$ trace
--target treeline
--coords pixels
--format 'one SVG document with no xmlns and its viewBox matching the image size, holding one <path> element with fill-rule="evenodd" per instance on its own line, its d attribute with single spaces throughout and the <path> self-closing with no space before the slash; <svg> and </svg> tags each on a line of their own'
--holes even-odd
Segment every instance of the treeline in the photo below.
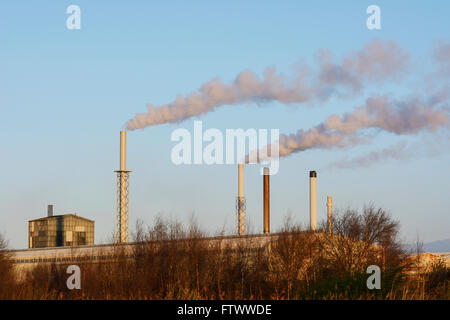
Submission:
<svg viewBox="0 0 450 320">
<path fill-rule="evenodd" d="M 185 228 L 179 223 L 158 218 L 152 226 L 145 228 L 141 225 L 137 226 L 134 239 L 136 243 L 131 254 L 124 252 L 120 247 L 107 263 L 78 263 L 81 270 L 81 290 L 69 290 L 65 284 L 69 275 L 65 272 L 68 265 L 42 264 L 17 277 L 6 251 L 2 250 L 0 254 L 0 298 L 5 299 L 448 299 L 450 272 L 444 265 L 437 265 L 426 272 L 416 270 L 414 277 L 408 275 L 415 266 L 404 251 L 398 238 L 399 226 L 384 210 L 371 206 L 363 209 L 361 213 L 350 209 L 334 216 L 333 233 L 328 233 L 323 222 L 318 232 L 311 232 L 287 221 L 282 229 L 264 246 L 257 244 L 259 237 L 244 237 L 240 242 L 204 241 L 206 234 L 194 223 Z M 381 268 L 381 289 L 368 289 L 366 281 L 370 275 L 365 272 L 370 264 Z M 7 243 L 0 237 L 0 245 L 5 248 Z"/>
</svg>

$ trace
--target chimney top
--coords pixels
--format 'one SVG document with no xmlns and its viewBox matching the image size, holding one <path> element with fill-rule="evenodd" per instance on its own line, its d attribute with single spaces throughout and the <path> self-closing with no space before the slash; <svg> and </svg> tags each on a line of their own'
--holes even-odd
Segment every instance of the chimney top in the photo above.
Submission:
<svg viewBox="0 0 450 320">
<path fill-rule="evenodd" d="M 311 171 L 309 172 L 310 176 L 311 177 L 316 177 L 316 171 Z"/>
<path fill-rule="evenodd" d="M 53 205 L 48 205 L 48 217 L 52 217 L 53 215 Z"/>
</svg>

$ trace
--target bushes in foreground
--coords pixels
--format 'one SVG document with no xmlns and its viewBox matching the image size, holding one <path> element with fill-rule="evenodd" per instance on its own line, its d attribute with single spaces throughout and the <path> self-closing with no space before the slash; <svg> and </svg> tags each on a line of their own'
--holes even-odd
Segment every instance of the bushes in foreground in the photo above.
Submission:
<svg viewBox="0 0 450 320">
<path fill-rule="evenodd" d="M 391 219 L 384 210 L 367 207 L 360 213 L 349 209 L 335 216 L 333 223 L 333 235 L 321 229 L 317 232 L 306 231 L 299 226 L 288 223 L 266 243 L 257 243 L 268 239 L 263 237 L 244 237 L 237 241 L 219 237 L 205 241 L 205 233 L 200 230 L 195 223 L 185 229 L 180 223 L 157 219 L 154 225 L 144 230 L 142 225 L 137 226 L 132 252 L 126 252 L 118 245 L 111 259 L 102 263 L 80 262 L 82 290 L 68 290 L 66 286 L 66 265 L 40 265 L 24 274 L 21 280 L 14 280 L 12 268 L 5 251 L 0 251 L 0 274 L 1 298 L 16 299 L 429 299 L 448 299 L 449 269 L 442 265 L 437 265 L 431 271 L 414 278 L 407 277 L 407 260 L 398 240 L 399 223 Z M 367 278 L 366 269 L 368 265 L 377 265 L 382 269 L 381 290 L 369 290 L 366 285 Z M 0 237 L 0 245 L 5 244 Z"/>
</svg>

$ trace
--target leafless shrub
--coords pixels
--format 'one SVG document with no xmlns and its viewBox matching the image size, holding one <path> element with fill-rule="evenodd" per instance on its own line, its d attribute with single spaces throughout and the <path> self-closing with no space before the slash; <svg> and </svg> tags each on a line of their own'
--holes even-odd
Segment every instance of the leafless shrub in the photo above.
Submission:
<svg viewBox="0 0 450 320">
<path fill-rule="evenodd" d="M 348 299 L 408 299 L 441 298 L 448 294 L 448 270 L 437 264 L 431 272 L 424 272 L 422 284 L 414 280 L 397 281 L 403 275 L 404 257 L 398 239 L 398 222 L 393 220 L 384 210 L 369 206 L 360 213 L 349 209 L 335 215 L 332 234 L 323 231 L 311 232 L 287 219 L 281 230 L 269 237 L 261 235 L 237 237 L 224 237 L 223 231 L 216 237 L 208 237 L 193 217 L 187 227 L 176 221 L 158 217 L 150 227 L 138 222 L 133 236 L 134 246 L 115 245 L 106 252 L 99 252 L 105 259 L 94 263 L 83 257 L 73 256 L 71 262 L 80 266 L 82 290 L 68 290 L 66 286 L 66 269 L 68 264 L 40 264 L 25 274 L 25 281 L 9 281 L 8 297 L 1 291 L 1 298 L 34 299 Z M 368 291 L 365 285 L 366 276 L 365 271 L 369 264 L 379 265 L 383 270 L 382 292 L 378 294 Z M 0 285 L 6 283 L 6 278 L 13 279 L 11 266 L 4 250 L 0 250 Z M 0 236 L 0 248 L 5 248 L 5 241 Z"/>
<path fill-rule="evenodd" d="M 1 233 L 0 236 L 0 289 L 1 287 L 0 294 L 0 299 L 6 299 L 11 298 L 11 291 L 13 287 L 13 268 L 12 264 L 10 260 L 10 256 L 7 250 L 8 245 L 6 240 Z"/>
<path fill-rule="evenodd" d="M 399 223 L 391 218 L 382 208 L 376 208 L 373 206 L 366 206 L 363 210 L 361 214 L 354 210 L 348 209 L 343 212 L 335 214 L 333 221 L 333 234 L 324 233 L 320 239 L 325 254 L 323 255 L 330 272 L 337 274 L 351 274 L 355 272 L 361 273 L 366 269 L 368 265 L 375 264 L 385 269 L 394 269 L 400 267 L 404 257 L 398 237 L 399 227 Z"/>
</svg>

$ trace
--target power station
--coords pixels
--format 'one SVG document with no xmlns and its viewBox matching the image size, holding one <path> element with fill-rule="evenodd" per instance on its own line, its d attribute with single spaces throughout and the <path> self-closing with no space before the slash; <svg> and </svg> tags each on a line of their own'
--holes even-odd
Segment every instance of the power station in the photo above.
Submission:
<svg viewBox="0 0 450 320">
<path fill-rule="evenodd" d="M 49 205 L 47 217 L 29 221 L 29 248 L 38 248 L 68 246 L 94 245 L 94 221 L 73 214 L 53 215 L 53 205 Z M 117 180 L 116 187 L 116 216 L 115 243 L 125 244 L 129 242 L 129 176 L 132 171 L 127 169 L 126 163 L 127 143 L 127 131 L 120 131 L 120 169 L 115 171 Z M 246 199 L 244 195 L 244 163 L 238 163 L 238 190 L 236 200 L 236 214 L 237 226 L 236 230 L 238 236 L 244 236 L 246 232 Z M 270 234 L 270 173 L 268 167 L 263 167 L 263 194 L 262 192 L 263 223 L 262 233 L 266 235 Z M 316 171 L 309 171 L 309 217 L 310 221 L 309 228 L 312 232 L 317 230 L 317 204 L 316 183 L 317 175 Z M 328 195 L 326 204 L 327 210 L 327 232 L 333 233 L 332 222 L 332 212 L 333 208 L 332 197 Z"/>
</svg>

